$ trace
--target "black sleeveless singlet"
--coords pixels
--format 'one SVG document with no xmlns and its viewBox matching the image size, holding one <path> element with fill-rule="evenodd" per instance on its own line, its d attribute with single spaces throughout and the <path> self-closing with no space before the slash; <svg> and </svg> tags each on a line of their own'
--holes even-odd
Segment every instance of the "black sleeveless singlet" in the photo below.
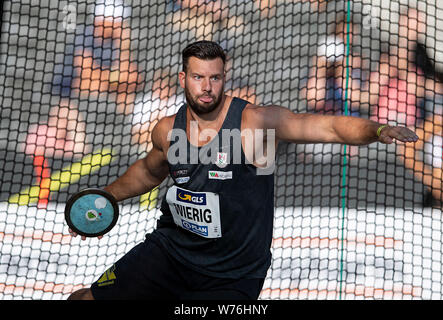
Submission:
<svg viewBox="0 0 443 320">
<path fill-rule="evenodd" d="M 240 132 L 242 113 L 248 102 L 234 97 L 218 136 L 206 145 L 198 148 L 190 144 L 187 138 L 184 143 L 188 151 L 183 161 L 176 163 L 169 163 L 169 172 L 174 182 L 163 199 L 161 207 L 162 215 L 157 222 L 157 229 L 149 236 L 166 249 L 169 254 L 182 263 L 191 268 L 206 275 L 223 278 L 264 278 L 271 263 L 271 254 L 270 250 L 273 228 L 274 174 L 257 175 L 257 169 L 254 165 L 246 163 L 240 139 L 241 163 L 238 163 L 238 156 L 233 153 L 235 143 L 234 139 L 223 139 L 222 135 L 230 130 Z M 186 104 L 179 109 L 175 119 L 174 128 L 186 133 Z M 205 153 L 211 161 L 192 161 L 192 151 Z M 170 151 L 180 139 L 176 137 L 170 144 Z"/>
</svg>

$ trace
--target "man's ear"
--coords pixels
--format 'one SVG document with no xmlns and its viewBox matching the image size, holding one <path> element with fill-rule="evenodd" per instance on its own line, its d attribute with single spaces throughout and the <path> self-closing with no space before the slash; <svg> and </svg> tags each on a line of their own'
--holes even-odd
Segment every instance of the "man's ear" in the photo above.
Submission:
<svg viewBox="0 0 443 320">
<path fill-rule="evenodd" d="M 179 72 L 179 79 L 180 85 L 184 90 L 185 86 L 185 82 L 186 74 L 184 71 L 180 71 L 182 72 Z"/>
</svg>

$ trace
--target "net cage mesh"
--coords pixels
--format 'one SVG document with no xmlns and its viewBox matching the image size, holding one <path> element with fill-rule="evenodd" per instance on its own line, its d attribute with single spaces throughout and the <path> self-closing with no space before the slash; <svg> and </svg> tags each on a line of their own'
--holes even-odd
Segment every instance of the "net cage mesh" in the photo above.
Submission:
<svg viewBox="0 0 443 320">
<path fill-rule="evenodd" d="M 443 30 L 441 1 L 389 1 L 263 0 L 259 1 L 205 0 L 126 0 L 32 1 L 3 1 L 0 49 L 0 177 L 0 299 L 64 299 L 75 290 L 90 286 L 119 258 L 153 231 L 160 214 L 160 200 L 171 182 L 170 178 L 148 194 L 119 203 L 120 216 L 116 226 L 100 240 L 89 238 L 85 241 L 70 236 L 64 218 L 66 200 L 75 192 L 88 187 L 103 187 L 116 179 L 137 159 L 144 157 L 151 147 L 150 134 L 158 119 L 175 113 L 185 99 L 177 79 L 181 68 L 181 50 L 192 41 L 206 39 L 218 42 L 228 54 L 226 88 L 227 93 L 260 105 L 281 105 L 295 112 L 338 114 L 367 118 L 391 125 L 400 124 L 412 128 L 420 138 L 415 144 L 372 144 L 358 147 L 335 144 L 279 144 L 275 174 L 275 211 L 272 247 L 273 259 L 259 299 L 442 299 L 442 143 L 442 112 L 443 92 L 441 71 Z"/>
</svg>

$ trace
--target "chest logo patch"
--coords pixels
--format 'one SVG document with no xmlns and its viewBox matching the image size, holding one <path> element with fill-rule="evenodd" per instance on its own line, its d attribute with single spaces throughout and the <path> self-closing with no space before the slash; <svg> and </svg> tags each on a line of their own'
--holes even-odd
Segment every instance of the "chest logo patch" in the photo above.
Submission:
<svg viewBox="0 0 443 320">
<path fill-rule="evenodd" d="M 222 168 L 227 166 L 228 164 L 228 154 L 225 152 L 217 152 L 216 162 L 215 163 L 218 167 Z"/>
</svg>

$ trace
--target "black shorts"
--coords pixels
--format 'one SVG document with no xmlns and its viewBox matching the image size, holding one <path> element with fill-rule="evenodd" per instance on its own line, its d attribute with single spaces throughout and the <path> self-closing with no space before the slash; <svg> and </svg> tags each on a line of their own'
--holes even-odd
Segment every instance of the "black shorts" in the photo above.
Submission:
<svg viewBox="0 0 443 320">
<path fill-rule="evenodd" d="M 260 293 L 265 279 L 227 279 L 210 277 L 197 272 L 180 263 L 168 255 L 166 251 L 152 240 L 146 239 L 145 241 L 137 245 L 119 260 L 100 277 L 90 288 L 95 299 L 103 299 L 107 300 L 118 299 L 179 300 L 256 300 Z"/>
</svg>

